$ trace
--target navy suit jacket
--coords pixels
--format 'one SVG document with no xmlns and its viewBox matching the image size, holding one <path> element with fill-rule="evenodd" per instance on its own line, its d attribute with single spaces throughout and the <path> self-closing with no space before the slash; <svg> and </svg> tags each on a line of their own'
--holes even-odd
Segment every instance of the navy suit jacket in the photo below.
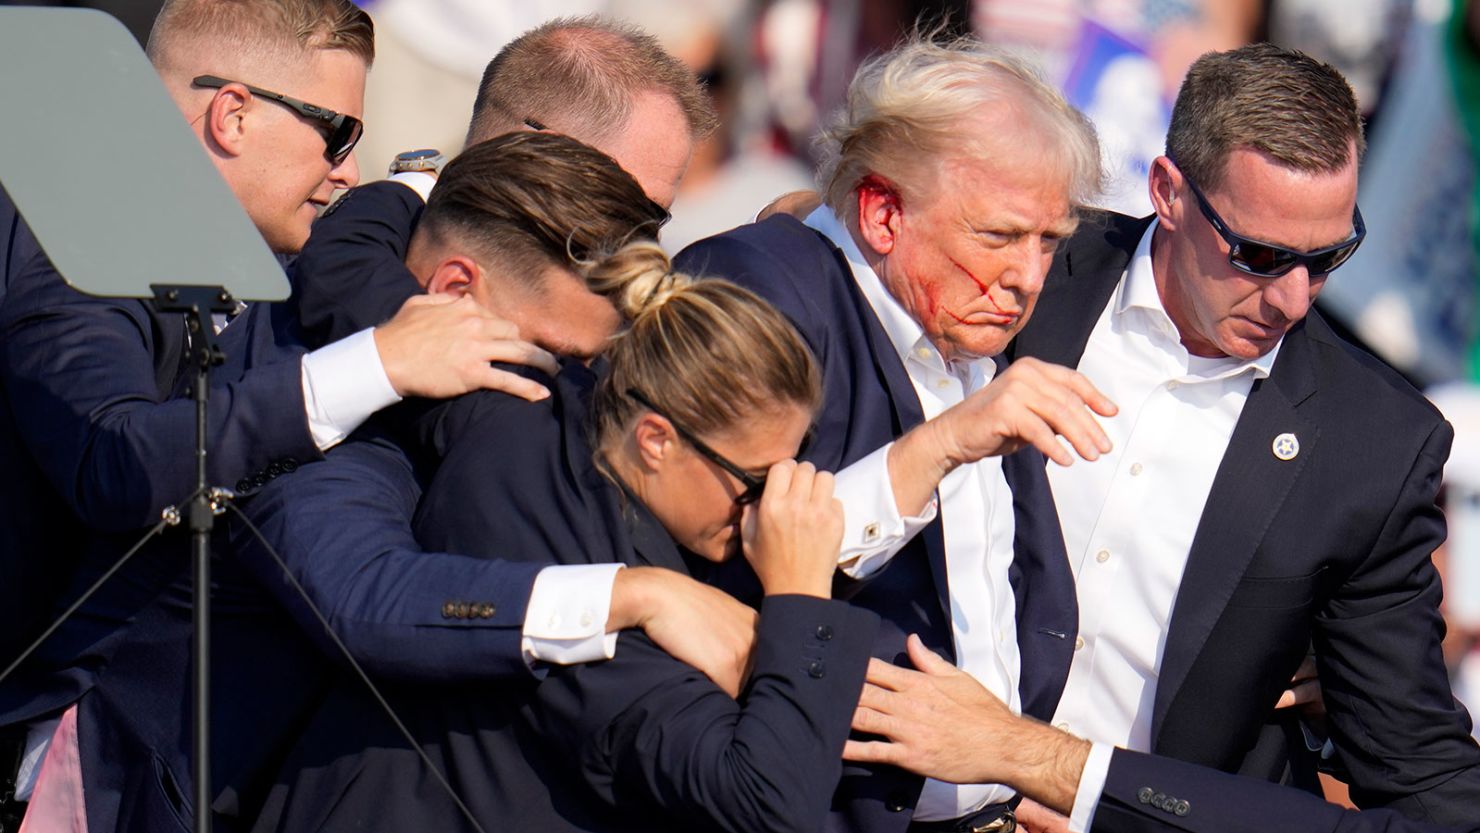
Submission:
<svg viewBox="0 0 1480 833">
<path fill-rule="evenodd" d="M 20 217 L 6 210 L 4 303 L 0 315 L 0 447 L 13 462 L 0 488 L 0 512 L 5 512 L 2 593 L 6 660 L 61 606 L 106 570 L 166 506 L 186 498 L 194 485 L 194 405 L 185 395 L 185 326 L 181 315 L 159 313 L 146 301 L 93 299 L 66 286 Z M 51 638 L 17 676 L 0 686 L 0 723 L 18 723 L 52 715 L 82 698 L 79 720 L 89 817 L 97 827 L 112 827 L 128 780 L 143 778 L 144 767 L 130 771 L 112 753 L 109 740 L 128 730 L 101 717 L 101 699 L 86 696 L 103 676 L 152 684 L 153 654 L 122 649 L 129 639 L 168 645 L 188 643 L 188 630 L 173 630 L 162 610 L 188 599 L 188 540 L 182 526 L 142 550 Z M 208 438 L 210 482 L 226 484 L 264 477 L 319 456 L 308 428 L 298 367 L 301 353 L 290 311 L 282 305 L 249 306 L 220 336 L 227 363 L 213 372 Z M 129 695 L 124 717 L 146 722 L 178 720 L 182 701 L 166 697 Z M 183 766 L 183 751 L 164 748 L 164 770 Z M 218 618 L 232 617 L 235 603 L 227 598 L 217 608 Z M 136 659 L 115 666 L 120 655 Z"/>
<path fill-rule="evenodd" d="M 1105 787 L 1092 825 L 1092 833 L 1477 833 L 1480 829 L 1480 813 L 1449 827 L 1413 820 L 1391 809 L 1356 811 L 1339 807 L 1307 793 L 1252 778 L 1237 776 L 1173 759 L 1118 749 L 1114 751 Z"/>
<path fill-rule="evenodd" d="M 1470 718 L 1453 698 L 1439 647 L 1444 628 L 1437 606 L 1442 591 L 1429 555 L 1444 540 L 1444 520 L 1434 501 L 1453 432 L 1434 409 L 1390 368 L 1339 339 L 1315 311 L 1286 335 L 1269 378 L 1255 383 L 1219 467 L 1195 536 L 1170 623 L 1153 712 L 1152 753 L 1263 777 L 1279 776 L 1257 745 L 1274 703 L 1313 641 L 1337 757 L 1357 804 L 1394 807 L 1406 815 L 1445 824 L 1471 823 L 1480 816 L 1480 750 L 1470 736 Z M 1089 219 L 1055 263 L 1031 320 L 1009 352 L 1074 366 L 1150 220 L 1106 215 Z M 1298 457 L 1284 462 L 1271 453 L 1272 440 L 1285 431 L 1298 435 Z"/>
<path fill-rule="evenodd" d="M 409 726 L 488 830 L 817 830 L 841 768 L 840 754 L 862 681 L 877 617 L 841 602 L 785 595 L 764 600 L 752 676 L 737 703 L 696 670 L 670 657 L 637 632 L 623 633 L 613 661 L 555 669 L 536 686 L 418 688 L 399 692 L 395 700 Z M 424 436 L 445 458 L 421 505 L 416 530 L 427 546 L 480 556 L 580 563 L 614 562 L 705 574 L 711 565 L 681 552 L 642 504 L 597 470 L 587 438 L 586 410 L 594 375 L 580 365 L 569 365 L 552 384 L 553 399 L 533 404 L 500 394 L 474 393 L 436 411 Z M 352 685 L 322 711 L 305 738 L 302 754 L 259 825 L 259 830 L 462 829 L 463 823 L 448 800 L 420 777 L 411 751 L 389 734 Z M 478 617 L 486 602 L 470 589 L 447 619 Z"/>
<path fill-rule="evenodd" d="M 353 188 L 327 210 L 315 225 L 314 232 L 292 268 L 297 277 L 294 300 L 307 344 L 319 346 L 389 320 L 409 298 L 423 293 L 421 285 L 403 264 L 412 231 L 425 205 L 419 194 L 403 184 L 384 180 Z"/>
<path fill-rule="evenodd" d="M 898 355 L 852 276 L 842 253 L 822 236 L 789 216 L 777 216 L 693 244 L 677 256 L 676 267 L 689 274 L 721 276 L 757 292 L 786 314 L 818 357 L 823 372 L 824 402 L 812 439 L 801 455 L 826 470 L 839 470 L 880 448 L 923 421 L 921 406 Z M 1030 448 L 1004 458 L 1004 470 L 1013 492 L 1017 534 L 1011 578 L 1015 593 L 1022 668 L 1020 690 L 1024 713 L 1045 720 L 1052 718 L 1068 672 L 1078 621 L 1072 580 L 1040 453 Z M 874 656 L 901 662 L 905 635 L 917 632 L 930 648 L 954 658 L 942 530 L 939 519 L 917 535 L 880 575 L 863 584 L 850 601 L 880 614 L 883 620 Z M 924 779 L 893 768 L 848 766 L 840 784 L 829 829 L 898 831 L 907 826 Z"/>
</svg>

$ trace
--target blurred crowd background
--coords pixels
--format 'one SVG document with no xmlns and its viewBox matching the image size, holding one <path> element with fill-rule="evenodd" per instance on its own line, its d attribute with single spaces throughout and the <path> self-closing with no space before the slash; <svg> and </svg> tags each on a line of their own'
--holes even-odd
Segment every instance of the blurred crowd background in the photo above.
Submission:
<svg viewBox="0 0 1480 833">
<path fill-rule="evenodd" d="M 1480 0 L 682 0 L 357 0 L 377 22 L 377 56 L 366 97 L 366 134 L 357 151 L 364 182 L 381 177 L 396 152 L 433 146 L 450 155 L 460 149 L 479 78 L 488 60 L 510 39 L 549 18 L 597 12 L 623 18 L 651 32 L 706 81 L 723 118 L 723 128 L 696 152 L 663 240 L 673 252 L 695 240 L 748 221 L 771 197 L 812 186 L 812 138 L 820 121 L 842 103 L 848 81 L 861 60 L 886 48 L 910 27 L 966 34 L 1027 54 L 1099 127 L 1112 178 L 1102 205 L 1131 214 L 1150 213 L 1145 184 L 1149 163 L 1161 152 L 1172 100 L 1187 66 L 1201 53 L 1266 40 L 1307 52 L 1338 67 L 1351 82 L 1369 121 L 1359 201 L 1370 232 L 1362 248 L 1326 287 L 1318 305 L 1329 318 L 1428 392 L 1457 428 L 1444 497 L 1450 524 L 1449 546 L 1440 555 L 1450 630 L 1446 651 L 1458 695 L 1480 712 L 1480 294 L 1477 290 L 1480 119 Z M 159 3 L 146 0 L 51 3 L 96 7 L 119 17 L 143 42 Z"/>
</svg>

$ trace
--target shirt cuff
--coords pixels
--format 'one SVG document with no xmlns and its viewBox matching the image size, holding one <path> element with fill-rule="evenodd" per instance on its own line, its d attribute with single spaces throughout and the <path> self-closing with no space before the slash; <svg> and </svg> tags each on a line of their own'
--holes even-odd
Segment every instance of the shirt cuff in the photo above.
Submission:
<svg viewBox="0 0 1480 833">
<path fill-rule="evenodd" d="M 436 177 L 421 171 L 409 171 L 394 174 L 388 177 L 389 181 L 397 182 L 410 188 L 420 196 L 423 202 L 427 201 L 431 192 L 437 181 Z"/>
<path fill-rule="evenodd" d="M 614 656 L 617 633 L 607 633 L 614 579 L 622 564 L 595 564 L 591 565 L 556 565 L 544 568 L 536 577 L 528 604 L 522 635 L 522 646 L 526 662 L 532 664 L 537 661 L 561 665 L 568 665 L 610 659 Z"/>
<path fill-rule="evenodd" d="M 385 372 L 371 329 L 364 330 L 304 355 L 301 365 L 302 388 L 312 438 L 319 449 L 325 451 L 339 443 L 378 410 L 400 401 Z"/>
<path fill-rule="evenodd" d="M 845 519 L 844 534 L 839 560 L 840 569 L 851 578 L 864 579 L 878 572 L 915 535 L 935 518 L 938 512 L 938 499 L 932 499 L 919 516 L 902 517 L 895 502 L 887 461 L 890 443 L 836 473 L 834 495 L 843 505 Z"/>
<path fill-rule="evenodd" d="M 1115 748 L 1113 745 L 1095 742 L 1092 746 L 1082 772 L 1068 824 L 1071 833 L 1083 833 L 1090 829 L 1099 800 L 1104 789 L 1113 752 Z"/>
</svg>

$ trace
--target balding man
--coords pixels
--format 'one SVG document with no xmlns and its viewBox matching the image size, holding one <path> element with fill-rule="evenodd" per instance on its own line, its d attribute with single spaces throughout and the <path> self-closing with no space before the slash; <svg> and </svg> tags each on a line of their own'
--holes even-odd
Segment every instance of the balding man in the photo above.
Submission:
<svg viewBox="0 0 1480 833">
<path fill-rule="evenodd" d="M 471 118 L 468 146 L 515 130 L 550 130 L 570 136 L 609 155 L 631 174 L 655 203 L 667 210 L 687 167 L 693 146 L 717 127 L 713 106 L 690 70 L 663 50 L 653 37 L 628 25 L 598 17 L 556 19 L 526 33 L 507 44 L 487 66 Z M 310 340 L 340 338 L 384 319 L 421 288 L 401 263 L 407 239 L 435 179 L 425 173 L 408 173 L 354 190 L 333 209 L 341 229 L 365 223 L 364 236 L 321 241 L 306 248 L 296 267 L 298 274 L 311 276 L 302 289 L 300 316 Z M 366 238 L 385 244 L 388 253 L 357 245 Z"/>
<path fill-rule="evenodd" d="M 20 218 L 6 210 L 5 304 L 1 315 L 0 382 L 7 400 L 0 435 L 14 461 L 0 493 L 6 514 L 5 662 L 32 636 L 64 587 L 74 595 L 113 564 L 125 546 L 193 489 L 194 405 L 183 395 L 188 339 L 182 316 L 160 313 L 148 302 L 89 299 L 65 286 Z M 344 0 L 175 0 L 164 5 L 150 39 L 149 56 L 189 126 L 272 250 L 286 255 L 302 247 L 315 214 L 335 189 L 353 186 L 359 177 L 352 152 L 359 135 L 364 79 L 373 51 L 371 20 Z M 208 439 L 210 482 L 228 485 L 269 478 L 318 457 L 377 409 L 409 394 L 450 395 L 487 385 L 539 394 L 526 380 L 489 368 L 490 360 L 549 361 L 547 353 L 508 338 L 511 329 L 475 305 L 417 301 L 380 326 L 310 354 L 297 346 L 287 307 L 255 304 L 217 326 L 228 363 L 214 374 Z M 107 829 L 119 809 L 120 781 L 145 775 L 95 767 L 74 777 L 79 745 L 84 760 L 107 735 L 105 726 L 69 707 L 90 692 L 140 611 L 164 588 L 184 582 L 184 534 L 168 536 L 141 552 L 0 691 L 0 721 L 14 728 L 29 724 L 24 767 L 1 772 L 23 798 L 44 772 L 35 829 L 49 829 L 58 817 L 82 819 L 85 784 L 87 819 Z M 154 702 L 148 707 L 180 709 L 179 702 Z"/>
<path fill-rule="evenodd" d="M 861 68 L 850 89 L 848 109 L 824 135 L 826 204 L 802 222 L 782 215 L 692 245 L 677 258 L 685 272 L 722 275 L 758 292 L 790 316 L 823 363 L 824 409 L 802 457 L 825 469 L 840 469 L 838 494 L 846 509 L 843 572 L 867 581 L 851 601 L 879 612 L 884 621 L 875 655 L 891 660 L 903 651 L 906 634 L 917 633 L 1020 712 L 1046 719 L 1052 714 L 1067 673 L 1077 625 L 1072 584 L 1044 474 L 1044 454 L 1067 465 L 1072 455 L 1054 436 L 1065 436 L 1081 456 L 1092 459 L 1108 448 L 1089 408 L 1109 414 L 1113 407 L 1076 373 L 1032 361 L 1004 370 L 994 360 L 1031 314 L 1055 249 L 1076 228 L 1076 208 L 1099 184 L 1098 145 L 1086 121 L 1023 65 L 967 39 L 947 46 L 912 40 Z M 868 831 L 1011 830 L 1013 794 L 1010 788 L 928 782 L 895 768 L 847 768 L 834 803 L 837 828 Z"/>
</svg>

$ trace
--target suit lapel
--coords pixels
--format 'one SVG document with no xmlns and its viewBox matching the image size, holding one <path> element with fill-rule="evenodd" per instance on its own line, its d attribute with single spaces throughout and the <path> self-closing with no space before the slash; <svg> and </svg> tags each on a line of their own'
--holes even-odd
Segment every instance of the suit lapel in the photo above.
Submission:
<svg viewBox="0 0 1480 833">
<path fill-rule="evenodd" d="M 1269 378 L 1256 382 L 1242 411 L 1216 475 L 1190 549 L 1187 564 L 1173 608 L 1155 697 L 1151 746 L 1155 750 L 1164 719 L 1188 673 L 1252 559 L 1264 533 L 1319 441 L 1319 425 L 1301 416 L 1298 408 L 1317 390 L 1313 357 L 1304 322 L 1287 334 Z M 1288 461 L 1276 457 L 1273 447 L 1276 438 L 1289 432 L 1298 438 L 1300 453 Z"/>
<path fill-rule="evenodd" d="M 829 248 L 843 274 L 862 325 L 868 336 L 872 361 L 888 391 L 889 403 L 900 435 L 925 421 L 919 398 L 895 347 L 869 302 L 857 285 L 845 255 L 829 242 Z M 931 524 L 920 533 L 926 550 L 939 605 L 947 622 L 951 621 L 950 598 L 942 524 L 938 521 Z M 954 656 L 953 641 L 948 640 L 946 647 Z"/>
<path fill-rule="evenodd" d="M 1100 229 L 1098 234 L 1081 232 L 1054 263 L 1046 280 L 1034 314 L 1007 351 L 1008 358 L 1031 356 L 1045 361 L 1076 368 L 1095 324 L 1110 299 L 1150 222 L 1150 217 L 1135 219 L 1119 215 L 1094 213 L 1082 222 L 1091 229 Z"/>
</svg>

